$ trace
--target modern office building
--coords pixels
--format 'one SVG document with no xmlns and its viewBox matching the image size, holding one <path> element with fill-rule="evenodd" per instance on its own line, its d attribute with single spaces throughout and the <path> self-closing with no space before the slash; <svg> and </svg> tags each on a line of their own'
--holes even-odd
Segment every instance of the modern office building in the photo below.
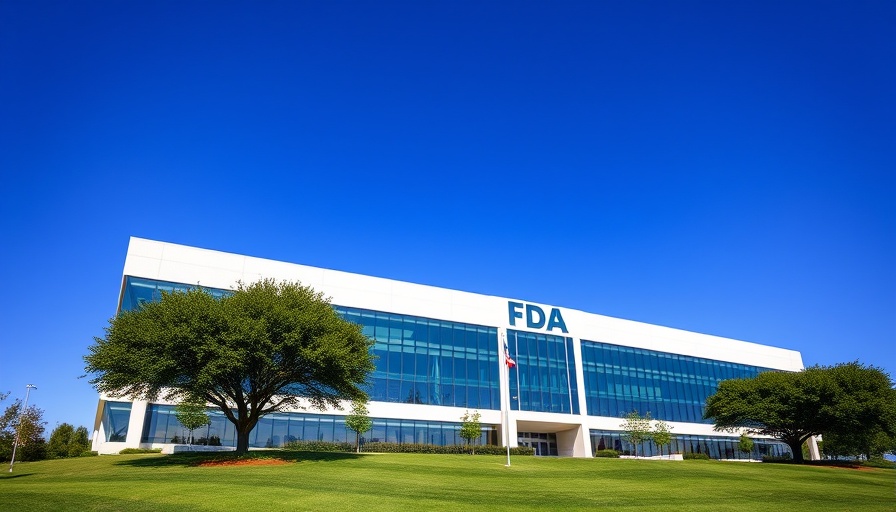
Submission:
<svg viewBox="0 0 896 512">
<path fill-rule="evenodd" d="M 247 283 L 264 278 L 298 281 L 326 294 L 343 317 L 362 326 L 365 334 L 375 341 L 376 369 L 371 377 L 369 410 L 375 426 L 366 436 L 367 440 L 403 443 L 455 444 L 461 416 L 467 411 L 480 411 L 484 443 L 533 446 L 539 455 L 591 457 L 597 449 L 633 450 L 621 437 L 622 418 L 634 409 L 672 426 L 672 452 L 702 452 L 714 458 L 746 458 L 737 449 L 738 436 L 719 434 L 702 416 L 704 404 L 722 379 L 752 376 L 767 370 L 800 371 L 803 367 L 800 353 L 794 351 L 595 314 L 542 303 L 465 292 L 136 238 L 130 239 L 119 298 L 119 310 L 131 310 L 146 301 L 159 300 L 162 291 L 181 290 L 198 285 L 224 295 L 239 281 Z M 173 404 L 100 396 L 95 422 L 93 448 L 101 453 L 115 453 L 126 447 L 170 447 L 186 434 L 173 415 Z M 275 447 L 293 439 L 336 441 L 354 440 L 344 423 L 346 410 L 284 412 L 264 416 L 249 439 L 253 447 Z M 234 427 L 219 413 L 213 413 L 211 425 L 195 436 L 210 444 L 235 445 Z M 783 443 L 757 438 L 752 457 L 790 451 Z M 516 367 L 505 371 L 502 354 L 505 340 Z M 655 454 L 657 448 L 646 443 L 637 452 Z"/>
</svg>

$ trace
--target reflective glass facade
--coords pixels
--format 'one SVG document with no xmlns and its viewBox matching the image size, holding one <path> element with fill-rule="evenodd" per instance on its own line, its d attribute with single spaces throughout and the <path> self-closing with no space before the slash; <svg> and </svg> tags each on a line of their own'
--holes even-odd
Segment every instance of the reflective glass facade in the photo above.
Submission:
<svg viewBox="0 0 896 512">
<path fill-rule="evenodd" d="M 500 409 L 497 328 L 359 309 L 333 306 L 347 320 L 361 325 L 364 334 L 375 341 L 373 352 L 377 357 L 369 393 L 371 400 L 376 401 L 453 406 L 474 409 Z"/>
<path fill-rule="evenodd" d="M 346 427 L 344 416 L 298 413 L 274 413 L 262 417 L 249 436 L 250 447 L 264 448 L 281 447 L 286 443 L 297 440 L 312 440 L 334 442 L 354 442 L 355 433 Z M 461 423 L 395 419 L 373 418 L 373 428 L 361 439 L 371 442 L 414 443 L 440 445 L 454 445 L 466 442 L 458 435 Z M 170 405 L 149 404 L 145 419 L 140 443 L 165 443 L 186 442 L 190 433 L 177 421 L 174 411 L 175 407 Z M 235 428 L 219 410 L 208 409 L 212 425 L 193 431 L 194 444 L 236 446 Z M 484 425 L 479 444 L 497 444 L 497 432 L 494 426 Z"/>
<path fill-rule="evenodd" d="M 510 390 L 512 407 L 519 410 L 579 414 L 578 394 L 575 373 L 575 361 L 572 344 L 572 338 L 545 334 L 508 330 L 507 335 L 508 349 L 517 366 L 510 370 Z"/>
<path fill-rule="evenodd" d="M 162 292 L 185 291 L 196 288 L 196 286 L 141 278 L 129 276 L 125 276 L 125 280 L 124 291 L 122 296 L 120 310 L 125 311 L 129 311 L 138 307 L 142 304 L 148 302 L 160 301 Z M 206 288 L 214 297 L 221 297 L 230 292 L 212 288 Z"/>
<path fill-rule="evenodd" d="M 656 419 L 687 423 L 711 423 L 702 419 L 704 403 L 722 380 L 755 376 L 766 368 L 584 340 L 580 342 L 585 411 L 580 411 L 574 347 L 581 335 L 599 336 L 592 330 L 577 332 L 579 326 L 569 323 L 570 334 L 548 334 L 536 318 L 529 318 L 529 304 L 507 301 L 509 313 L 495 318 L 493 326 L 516 325 L 513 320 L 526 321 L 527 331 L 438 319 L 456 318 L 489 323 L 491 318 L 439 309 L 441 299 L 422 309 L 433 318 L 333 305 L 334 309 L 345 319 L 360 325 L 364 334 L 374 342 L 371 351 L 377 357 L 367 388 L 371 401 L 457 407 L 470 410 L 483 410 L 493 424 L 498 422 L 501 399 L 500 374 L 503 368 L 499 332 L 505 333 L 509 354 L 517 363 L 509 372 L 507 395 L 513 410 L 571 415 L 585 412 L 589 415 L 621 418 L 633 410 Z M 279 447 L 292 440 L 354 441 L 354 433 L 347 429 L 341 414 L 273 413 L 261 419 L 250 436 L 250 447 Z M 463 444 L 458 435 L 460 423 L 427 421 L 429 408 L 391 405 L 380 413 L 417 419 L 373 418 L 373 429 L 363 437 L 368 441 L 446 445 Z M 705 453 L 714 458 L 755 458 L 786 453 L 789 449 L 779 442 L 756 439 L 754 453 L 748 456 L 737 451 L 737 437 L 701 436 L 674 433 L 671 451 Z M 141 443 L 184 443 L 189 433 L 176 421 L 173 405 L 148 404 L 142 432 L 131 432 L 133 444 L 138 436 Z M 164 291 L 186 291 L 197 286 L 151 279 L 125 276 L 120 311 L 137 309 L 142 304 L 160 299 Z M 534 447 L 541 456 L 565 453 L 587 453 L 587 438 L 580 435 L 573 442 L 552 432 L 518 432 L 517 443 Z M 126 441 L 132 403 L 111 401 L 106 403 L 101 418 L 107 441 Z M 211 425 L 192 433 L 197 444 L 236 446 L 234 427 L 220 411 L 210 410 Z M 631 453 L 619 430 L 590 430 L 593 451 L 609 448 Z M 341 300 L 392 309 L 391 302 L 345 294 Z M 778 359 L 752 356 L 734 344 L 731 358 L 770 364 Z M 511 414 L 526 431 L 535 429 L 542 415 Z M 497 425 L 483 424 L 482 444 L 498 444 Z M 559 417 L 554 430 L 579 422 L 567 416 Z M 658 448 L 646 442 L 638 450 L 640 454 L 659 454 Z M 230 290 L 208 289 L 215 297 L 227 296 Z M 588 431 L 589 422 L 582 422 L 580 434 Z"/>
<path fill-rule="evenodd" d="M 714 459 L 751 459 L 760 460 L 764 455 L 781 456 L 792 453 L 788 446 L 781 442 L 764 439 L 754 439 L 753 451 L 749 454 L 741 452 L 738 448 L 739 437 L 717 436 L 704 436 L 673 434 L 671 444 L 663 446 L 662 451 L 651 442 L 644 442 L 639 444 L 637 452 L 639 456 L 646 456 L 667 455 L 671 453 L 703 453 Z M 593 454 L 599 450 L 610 449 L 615 450 L 624 455 L 634 455 L 634 446 L 629 442 L 623 439 L 623 434 L 617 431 L 590 430 Z"/>
<path fill-rule="evenodd" d="M 132 406 L 132 402 L 121 402 L 107 401 L 104 406 L 102 416 L 102 423 L 106 441 L 117 442 L 122 442 L 126 441 Z"/>
<path fill-rule="evenodd" d="M 595 416 L 623 417 L 634 410 L 643 415 L 649 412 L 652 418 L 669 421 L 699 423 L 713 423 L 702 418 L 706 399 L 715 392 L 720 381 L 727 379 L 752 377 L 767 369 L 746 365 L 582 340 L 581 346 L 587 408 L 587 414 Z"/>
<path fill-rule="evenodd" d="M 374 349 L 376 370 L 371 377 L 371 385 L 368 390 L 371 400 L 389 402 L 453 406 L 474 409 L 500 409 L 497 343 L 497 328 L 337 306 L 333 307 L 346 320 L 361 325 L 364 334 L 375 341 Z M 162 291 L 186 291 L 194 286 L 127 276 L 120 310 L 130 310 L 146 302 L 160 300 Z M 214 296 L 222 296 L 230 292 L 218 289 L 207 288 Z"/>
</svg>

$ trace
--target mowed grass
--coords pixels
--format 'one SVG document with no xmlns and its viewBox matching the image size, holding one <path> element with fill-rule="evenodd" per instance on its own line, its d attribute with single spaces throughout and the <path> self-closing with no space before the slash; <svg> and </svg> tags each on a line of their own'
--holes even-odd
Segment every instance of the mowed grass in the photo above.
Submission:
<svg viewBox="0 0 896 512">
<path fill-rule="evenodd" d="M 668 461 L 515 457 L 508 469 L 502 456 L 479 456 L 398 454 L 334 454 L 295 452 L 256 454 L 252 456 L 281 456 L 290 461 L 285 465 L 199 467 L 194 456 L 126 455 L 57 460 L 17 464 L 14 473 L 0 473 L 0 511 L 87 510 L 166 511 L 218 510 L 237 511 L 344 511 L 364 512 L 412 510 L 468 511 L 525 510 L 741 511 L 896 511 L 896 469 L 859 469 L 706 461 Z"/>
</svg>

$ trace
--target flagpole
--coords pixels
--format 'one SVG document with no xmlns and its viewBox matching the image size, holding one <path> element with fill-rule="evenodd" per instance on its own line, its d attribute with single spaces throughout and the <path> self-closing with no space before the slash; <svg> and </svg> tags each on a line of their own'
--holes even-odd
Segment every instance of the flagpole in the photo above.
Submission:
<svg viewBox="0 0 896 512">
<path fill-rule="evenodd" d="M 502 332 L 502 349 L 504 360 L 504 366 L 508 391 L 507 400 L 507 406 L 503 412 L 504 420 L 505 441 L 507 462 L 506 463 L 506 467 L 511 467 L 510 450 L 509 414 L 510 404 L 510 381 L 509 366 L 507 363 L 506 336 L 506 332 Z"/>
</svg>

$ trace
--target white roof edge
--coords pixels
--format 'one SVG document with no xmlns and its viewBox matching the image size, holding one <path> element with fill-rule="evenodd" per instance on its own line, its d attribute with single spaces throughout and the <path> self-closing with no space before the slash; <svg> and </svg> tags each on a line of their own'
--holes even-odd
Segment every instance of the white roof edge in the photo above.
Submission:
<svg viewBox="0 0 896 512">
<path fill-rule="evenodd" d="M 587 340 L 779 369 L 796 371 L 803 368 L 802 356 L 798 351 L 713 335 L 586 312 L 581 310 L 505 297 L 476 293 L 273 260 L 131 236 L 123 275 L 229 289 L 238 281 L 253 282 L 261 278 L 297 280 L 329 295 L 340 305 L 507 328 L 507 301 L 533 304 L 546 309 L 561 308 L 570 332 L 568 336 Z M 675 348 L 660 348 L 674 342 Z"/>
</svg>

